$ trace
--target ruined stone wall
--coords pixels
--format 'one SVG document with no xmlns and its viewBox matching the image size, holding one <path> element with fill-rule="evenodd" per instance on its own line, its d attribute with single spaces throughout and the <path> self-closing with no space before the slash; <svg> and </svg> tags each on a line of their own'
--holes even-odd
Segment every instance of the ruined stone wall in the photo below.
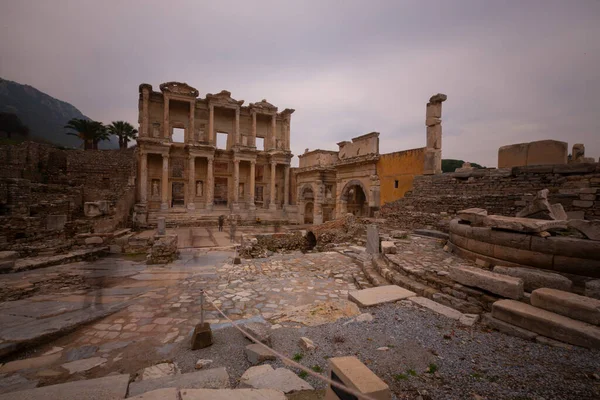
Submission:
<svg viewBox="0 0 600 400">
<path fill-rule="evenodd" d="M 567 164 L 568 148 L 568 143 L 554 140 L 543 140 L 532 142 L 508 145 L 499 148 L 498 155 L 498 168 L 507 168 L 519 166 L 550 165 L 561 164 Z"/>
<path fill-rule="evenodd" d="M 413 180 L 416 175 L 422 175 L 424 171 L 425 148 L 414 149 L 386 154 L 381 155 L 377 164 L 377 174 L 380 180 L 380 205 L 394 201 L 403 197 L 406 192 L 412 189 L 413 185 Z"/>
<path fill-rule="evenodd" d="M 533 199 L 537 191 L 547 188 L 550 192 L 548 198 L 551 204 L 560 202 L 571 218 L 600 219 L 600 164 L 569 164 L 507 168 L 503 169 L 483 169 L 460 173 L 448 173 L 436 175 L 414 177 L 413 189 L 402 199 L 385 205 L 381 211 L 381 216 L 387 218 L 389 223 L 406 228 L 416 228 L 431 227 L 448 231 L 447 225 L 452 216 L 461 210 L 474 207 L 483 208 L 490 214 L 513 216 Z"/>
<path fill-rule="evenodd" d="M 340 160 L 373 154 L 379 154 L 379 133 L 373 132 L 368 134 L 353 138 L 352 142 L 346 141 L 338 143 L 339 149 L 339 158 Z"/>
</svg>

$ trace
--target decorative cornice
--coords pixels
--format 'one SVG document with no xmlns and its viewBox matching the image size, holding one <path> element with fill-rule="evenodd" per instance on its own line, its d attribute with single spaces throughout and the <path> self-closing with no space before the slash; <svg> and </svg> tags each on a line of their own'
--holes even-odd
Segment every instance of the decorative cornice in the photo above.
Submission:
<svg viewBox="0 0 600 400">
<path fill-rule="evenodd" d="M 216 94 L 212 94 L 208 93 L 206 96 L 206 100 L 213 105 L 229 107 L 234 107 L 236 108 L 240 106 L 244 103 L 244 100 L 236 100 L 231 97 L 231 92 L 226 90 L 222 90 L 222 91 Z"/>
<path fill-rule="evenodd" d="M 172 81 L 170 82 L 162 83 L 159 87 L 164 94 L 165 92 L 173 94 L 187 96 L 196 98 L 199 94 L 198 90 L 190 86 L 186 83 Z"/>
<path fill-rule="evenodd" d="M 277 107 L 270 103 L 265 99 L 263 99 L 259 102 L 249 104 L 249 108 L 251 112 L 255 112 L 259 113 L 270 114 L 276 113 L 278 109 Z"/>
</svg>

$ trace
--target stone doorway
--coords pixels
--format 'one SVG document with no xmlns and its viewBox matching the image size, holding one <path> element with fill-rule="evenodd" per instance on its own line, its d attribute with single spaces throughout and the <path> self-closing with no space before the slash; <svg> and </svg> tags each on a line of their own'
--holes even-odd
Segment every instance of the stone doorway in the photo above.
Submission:
<svg viewBox="0 0 600 400">
<path fill-rule="evenodd" d="M 369 213 L 367 199 L 366 195 L 361 185 L 357 184 L 348 186 L 346 190 L 342 200 L 346 200 L 346 212 L 354 214 L 356 216 L 366 217 Z"/>
<path fill-rule="evenodd" d="M 305 205 L 304 219 L 304 223 L 307 224 L 312 224 L 314 219 L 314 204 L 311 202 L 307 202 Z"/>
<path fill-rule="evenodd" d="M 183 207 L 185 204 L 185 184 L 182 182 L 173 182 L 172 185 L 172 207 Z"/>
<path fill-rule="evenodd" d="M 228 178 L 224 177 L 215 177 L 214 182 L 214 205 L 218 206 L 219 205 L 223 206 L 227 206 L 228 202 Z"/>
</svg>

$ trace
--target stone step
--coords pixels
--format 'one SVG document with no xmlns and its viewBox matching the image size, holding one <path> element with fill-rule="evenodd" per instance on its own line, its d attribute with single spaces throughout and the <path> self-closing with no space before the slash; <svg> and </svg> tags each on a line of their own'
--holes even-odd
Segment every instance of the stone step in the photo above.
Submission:
<svg viewBox="0 0 600 400">
<path fill-rule="evenodd" d="M 348 299 L 358 304 L 359 306 L 364 307 L 374 306 L 386 303 L 393 302 L 415 296 L 415 293 L 407 290 L 395 285 L 389 285 L 385 286 L 382 286 L 355 291 L 348 292 Z"/>
<path fill-rule="evenodd" d="M 421 296 L 430 297 L 438 291 L 409 277 L 400 273 L 392 268 L 389 268 L 389 264 L 385 261 L 386 259 L 377 258 L 373 260 L 373 265 L 376 271 L 388 281 L 394 284 L 414 292 Z"/>
<path fill-rule="evenodd" d="M 547 288 L 542 288 L 533 291 L 530 299 L 531 305 L 540 308 L 565 316 L 595 325 L 600 325 L 600 300 L 578 295 L 573 293 Z"/>
<path fill-rule="evenodd" d="M 45 257 L 39 257 L 23 258 L 16 261 L 11 271 L 12 272 L 21 272 L 21 271 L 37 269 L 85 260 L 92 260 L 105 255 L 108 254 L 109 248 L 107 247 L 99 247 L 95 248 L 75 250 L 68 253 Z"/>
<path fill-rule="evenodd" d="M 572 291 L 573 282 L 569 279 L 559 274 L 542 270 L 531 268 L 497 266 L 493 268 L 493 272 L 514 277 L 523 279 L 524 283 L 524 290 L 530 292 L 540 288 L 551 288 L 566 291 Z"/>
<path fill-rule="evenodd" d="M 363 263 L 362 270 L 366 278 L 372 285 L 376 287 L 389 285 L 390 283 L 377 272 L 373 267 L 371 262 L 367 261 Z"/>
<path fill-rule="evenodd" d="M 356 272 L 352 274 L 354 284 L 360 289 L 365 289 L 373 287 L 373 285 L 369 283 L 365 275 L 361 270 L 360 272 Z"/>
<path fill-rule="evenodd" d="M 73 399 L 84 400 L 107 399 L 124 399 L 126 395 L 130 376 L 126 374 L 86 380 L 82 380 L 21 391 L 0 394 L 0 400 L 56 400 Z"/>
<path fill-rule="evenodd" d="M 464 314 L 459 311 L 447 306 L 441 304 L 437 302 L 423 297 L 419 297 L 415 296 L 408 299 L 416 304 L 417 304 L 445 317 L 459 321 L 462 325 L 471 326 L 475 324 L 479 317 L 478 315 L 470 314 Z"/>
<path fill-rule="evenodd" d="M 503 321 L 497 319 L 492 316 L 491 313 L 486 313 L 481 316 L 482 318 L 482 324 L 483 324 L 500 332 L 513 336 L 528 340 L 535 340 L 538 334 Z"/>
<path fill-rule="evenodd" d="M 158 389 L 169 388 L 204 389 L 224 389 L 230 387 L 229 375 L 224 367 L 197 371 L 189 373 L 172 375 L 158 378 L 133 382 L 129 385 L 129 397 L 135 396 Z"/>
<path fill-rule="evenodd" d="M 524 295 L 524 284 L 522 279 L 496 273 L 478 268 L 467 266 L 461 266 L 450 268 L 450 278 L 463 285 L 480 288 L 495 294 L 512 299 L 521 299 Z"/>
<path fill-rule="evenodd" d="M 493 304 L 492 311 L 492 316 L 497 319 L 550 338 L 571 344 L 588 348 L 600 349 L 600 329 L 596 326 L 580 321 L 576 320 L 539 308 L 514 300 L 500 300 Z"/>
</svg>

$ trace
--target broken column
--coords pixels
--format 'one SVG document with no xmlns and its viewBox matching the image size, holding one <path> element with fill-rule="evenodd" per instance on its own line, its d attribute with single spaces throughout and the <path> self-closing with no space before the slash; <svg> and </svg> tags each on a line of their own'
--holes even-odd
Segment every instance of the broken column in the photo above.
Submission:
<svg viewBox="0 0 600 400">
<path fill-rule="evenodd" d="M 438 93 L 430 98 L 430 100 L 426 107 L 427 143 L 425 153 L 424 170 L 423 174 L 438 174 L 442 172 L 441 165 L 442 133 L 441 119 L 442 111 L 442 104 L 448 97 L 444 94 Z"/>
<path fill-rule="evenodd" d="M 591 157 L 585 157 L 585 148 L 584 144 L 578 143 L 579 144 L 574 144 L 572 148 L 571 163 L 594 163 L 595 159 Z"/>
</svg>

